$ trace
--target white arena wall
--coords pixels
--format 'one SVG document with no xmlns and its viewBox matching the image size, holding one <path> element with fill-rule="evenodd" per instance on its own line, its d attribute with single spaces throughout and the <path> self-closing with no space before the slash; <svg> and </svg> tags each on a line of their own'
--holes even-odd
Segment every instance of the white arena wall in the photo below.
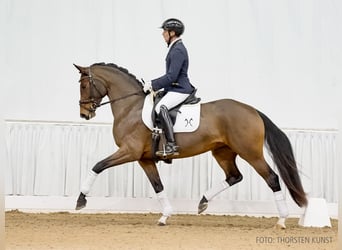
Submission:
<svg viewBox="0 0 342 250">
<path fill-rule="evenodd" d="M 153 0 L 149 1 L 131 0 L 61 0 L 57 1 L 35 0 L 0 0 L 0 60 L 1 76 L 0 87 L 1 114 L 5 122 L 3 134 L 6 139 L 5 149 L 7 154 L 0 159 L 5 174 L 6 209 L 15 209 L 72 211 L 79 191 L 79 186 L 86 173 L 95 163 L 114 151 L 116 147 L 111 134 L 112 115 L 108 106 L 99 109 L 93 121 L 86 122 L 79 119 L 79 75 L 72 63 L 87 66 L 97 62 L 113 62 L 128 69 L 139 78 L 152 79 L 164 74 L 166 49 L 159 27 L 166 18 L 177 17 L 184 21 L 186 27 L 183 39 L 189 51 L 190 61 L 189 75 L 192 82 L 198 89 L 198 94 L 204 102 L 222 98 L 232 98 L 253 106 L 264 113 L 286 132 L 293 146 L 305 189 L 310 197 L 326 198 L 332 216 L 337 216 L 338 171 L 341 167 L 336 146 L 338 133 L 341 127 L 338 118 L 341 114 L 342 72 L 342 31 L 342 2 L 338 0 L 286 1 L 217 0 L 213 1 L 195 0 Z M 87 211 L 115 211 L 158 212 L 159 208 L 153 191 L 140 167 L 134 162 L 105 171 L 99 176 L 90 195 Z M 172 165 L 158 164 L 164 185 L 177 212 L 195 213 L 200 197 L 211 184 L 224 179 L 223 174 L 209 153 L 176 161 Z M 251 167 L 239 158 L 238 164 L 244 176 L 244 181 L 223 193 L 209 206 L 208 213 L 226 213 L 276 215 L 271 191 Z M 286 195 L 292 214 L 297 215 L 302 213 Z"/>
<path fill-rule="evenodd" d="M 94 164 L 114 151 L 116 147 L 113 141 L 111 124 L 98 124 L 13 121 L 7 121 L 7 144 L 9 163 L 5 173 L 5 179 L 6 205 L 7 209 L 19 208 L 33 211 L 44 210 L 72 211 L 79 193 L 80 184 Z M 336 149 L 337 131 L 315 130 L 317 131 L 284 129 L 293 146 L 304 188 L 309 197 L 318 197 L 325 198 L 329 205 L 331 216 L 337 217 L 338 187 L 338 174 Z M 140 166 L 136 163 L 129 163 L 106 170 L 98 177 L 90 194 L 95 200 L 90 199 L 88 211 L 157 212 L 159 207 L 153 189 Z M 198 203 L 203 194 L 212 184 L 217 183 L 225 179 L 223 172 L 209 153 L 190 158 L 175 160 L 172 165 L 161 163 L 158 166 L 165 189 L 174 205 L 177 213 L 196 213 Z M 209 208 L 208 213 L 266 215 L 277 214 L 273 202 L 273 194 L 264 181 L 244 160 L 238 159 L 237 163 L 244 177 L 242 182 L 220 194 Z M 292 215 L 298 215 L 302 212 L 294 203 L 284 188 Z M 267 162 L 276 170 L 269 156 Z"/>
</svg>

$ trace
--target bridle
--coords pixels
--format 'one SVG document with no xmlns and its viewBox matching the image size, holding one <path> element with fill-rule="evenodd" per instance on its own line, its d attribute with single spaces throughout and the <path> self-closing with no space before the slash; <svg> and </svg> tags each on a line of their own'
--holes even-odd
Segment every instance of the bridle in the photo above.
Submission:
<svg viewBox="0 0 342 250">
<path fill-rule="evenodd" d="M 79 81 L 80 83 L 85 79 L 89 79 L 90 89 L 90 95 L 88 99 L 82 100 L 79 101 L 79 105 L 85 109 L 90 112 L 95 112 L 97 108 L 107 104 L 110 104 L 129 97 L 134 95 L 138 95 L 144 92 L 141 90 L 134 92 L 118 98 L 112 99 L 108 101 L 101 103 L 102 98 L 108 93 L 102 94 L 96 85 L 93 77 L 89 67 L 89 71 L 88 75 L 83 76 Z M 94 97 L 93 90 L 97 91 L 95 92 L 101 97 Z M 88 104 L 90 103 L 91 104 L 90 108 L 84 106 L 84 104 Z"/>
<path fill-rule="evenodd" d="M 89 79 L 89 82 L 90 94 L 88 99 L 81 100 L 79 101 L 79 105 L 83 107 L 85 109 L 90 112 L 95 112 L 98 107 L 99 107 L 102 97 L 104 96 L 99 90 L 94 82 L 94 79 L 89 70 L 89 75 L 84 76 L 79 80 L 80 84 L 83 80 L 88 79 Z M 95 96 L 93 92 L 94 92 L 94 89 L 99 96 L 101 96 L 98 98 L 93 97 Z M 83 105 L 85 104 L 89 104 L 89 103 L 91 104 L 90 108 L 89 108 Z"/>
</svg>

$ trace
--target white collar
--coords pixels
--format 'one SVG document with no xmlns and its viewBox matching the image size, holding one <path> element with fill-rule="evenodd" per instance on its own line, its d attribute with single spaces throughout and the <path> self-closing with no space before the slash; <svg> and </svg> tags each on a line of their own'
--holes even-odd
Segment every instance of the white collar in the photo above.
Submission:
<svg viewBox="0 0 342 250">
<path fill-rule="evenodd" d="M 170 49 L 177 41 L 181 40 L 181 37 L 179 37 L 177 38 L 171 42 L 169 46 L 169 51 Z"/>
</svg>

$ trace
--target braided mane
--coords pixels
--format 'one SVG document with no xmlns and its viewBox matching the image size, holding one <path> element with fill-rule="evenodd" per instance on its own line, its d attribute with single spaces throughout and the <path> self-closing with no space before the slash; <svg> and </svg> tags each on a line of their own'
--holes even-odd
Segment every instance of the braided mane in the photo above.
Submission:
<svg viewBox="0 0 342 250">
<path fill-rule="evenodd" d="M 107 63 L 102 62 L 98 63 L 95 63 L 90 66 L 106 66 L 114 68 L 124 73 L 132 78 L 141 86 L 142 86 L 142 85 L 141 81 L 138 80 L 135 75 L 134 75 L 127 70 L 127 69 L 117 65 L 113 63 Z"/>
</svg>

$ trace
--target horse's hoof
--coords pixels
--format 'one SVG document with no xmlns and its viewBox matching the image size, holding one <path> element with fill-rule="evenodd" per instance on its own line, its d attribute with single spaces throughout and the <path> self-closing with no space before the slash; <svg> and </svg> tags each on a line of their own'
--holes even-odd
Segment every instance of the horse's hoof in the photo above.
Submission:
<svg viewBox="0 0 342 250">
<path fill-rule="evenodd" d="M 168 217 L 163 215 L 158 221 L 158 224 L 156 225 L 161 226 L 166 226 L 166 221 Z"/>
<path fill-rule="evenodd" d="M 208 203 L 200 203 L 198 207 L 198 214 L 200 214 L 206 210 L 208 206 Z"/>
<path fill-rule="evenodd" d="M 284 225 L 277 224 L 273 227 L 278 230 L 280 230 L 278 229 L 282 230 L 286 229 L 286 226 Z"/>
<path fill-rule="evenodd" d="M 165 223 L 158 221 L 157 225 L 160 226 L 166 226 L 166 223 Z"/>
<path fill-rule="evenodd" d="M 198 214 L 200 214 L 207 209 L 208 205 L 208 200 L 203 196 L 198 206 Z"/>
<path fill-rule="evenodd" d="M 285 222 L 285 218 L 279 218 L 279 219 L 276 225 L 275 224 L 275 229 L 282 229 L 280 230 L 286 229 Z"/>
<path fill-rule="evenodd" d="M 74 209 L 79 210 L 83 208 L 86 207 L 87 201 L 85 197 L 87 197 L 82 193 L 80 193 L 80 194 L 77 201 L 76 208 Z"/>
</svg>

